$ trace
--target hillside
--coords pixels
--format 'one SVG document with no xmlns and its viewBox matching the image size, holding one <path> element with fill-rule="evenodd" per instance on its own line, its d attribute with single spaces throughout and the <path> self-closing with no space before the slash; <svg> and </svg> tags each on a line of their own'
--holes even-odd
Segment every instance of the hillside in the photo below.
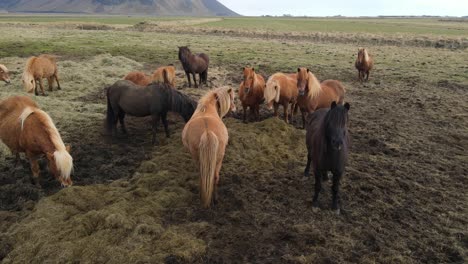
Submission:
<svg viewBox="0 0 468 264">
<path fill-rule="evenodd" d="M 111 14 L 145 15 L 168 16 L 237 16 L 237 14 L 215 0 L 33 0 L 5 0 L 0 2 L 0 10 L 4 9 L 10 12 L 58 13 L 68 13 Z"/>
</svg>

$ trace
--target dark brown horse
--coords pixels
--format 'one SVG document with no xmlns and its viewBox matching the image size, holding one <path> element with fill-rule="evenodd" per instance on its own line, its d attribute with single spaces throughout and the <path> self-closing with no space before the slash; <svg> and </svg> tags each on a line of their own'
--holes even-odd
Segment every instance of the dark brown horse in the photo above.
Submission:
<svg viewBox="0 0 468 264">
<path fill-rule="evenodd" d="M 321 182 L 328 179 L 327 172 L 331 171 L 333 175 L 333 179 L 332 192 L 333 196 L 332 207 L 339 214 L 339 186 L 341 178 L 344 172 L 347 160 L 349 143 L 348 124 L 348 112 L 350 108 L 349 102 L 342 105 L 332 102 L 330 109 L 326 108 L 319 109 L 308 115 L 306 130 L 306 141 L 308 152 L 307 164 L 304 173 L 308 178 L 311 162 L 314 170 L 315 180 L 315 192 L 313 198 L 313 207 L 318 206 L 318 198 L 321 187 Z"/>
<path fill-rule="evenodd" d="M 196 55 L 192 54 L 190 50 L 187 46 L 182 46 L 184 47 L 179 47 L 179 59 L 181 62 L 187 77 L 188 81 L 189 87 L 191 87 L 191 81 L 190 74 L 192 74 L 194 80 L 195 88 L 199 88 L 198 87 L 195 74 L 199 74 L 200 81 L 199 79 L 200 87 L 202 82 L 206 85 L 207 83 L 208 70 L 209 62 L 209 58 L 207 54 L 201 53 Z"/>
<path fill-rule="evenodd" d="M 124 80 L 120 80 L 108 88 L 107 93 L 107 115 L 106 119 L 107 131 L 109 134 L 116 131 L 117 122 L 120 122 L 123 133 L 127 133 L 124 120 L 126 114 L 139 117 L 143 117 L 151 115 L 153 123 L 152 125 L 153 131 L 152 143 L 155 144 L 156 140 L 156 129 L 161 118 L 168 138 L 170 134 L 168 129 L 167 114 L 170 111 L 179 113 L 184 119 L 187 122 L 191 117 L 196 108 L 197 103 L 186 95 L 172 88 L 168 84 L 162 83 L 152 83 L 145 87 L 136 85 L 130 81 Z"/>
</svg>

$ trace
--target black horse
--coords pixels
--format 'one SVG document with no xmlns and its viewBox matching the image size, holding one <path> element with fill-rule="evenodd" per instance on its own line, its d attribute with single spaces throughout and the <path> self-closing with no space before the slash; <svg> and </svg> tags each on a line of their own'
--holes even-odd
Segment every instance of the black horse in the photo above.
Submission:
<svg viewBox="0 0 468 264">
<path fill-rule="evenodd" d="M 327 172 L 331 171 L 333 175 L 332 193 L 333 195 L 332 208 L 339 214 L 339 188 L 340 180 L 344 172 L 347 160 L 349 144 L 348 123 L 348 112 L 350 108 L 349 102 L 338 106 L 336 102 L 332 102 L 330 109 L 320 109 L 308 115 L 308 121 L 306 127 L 306 142 L 308 150 L 308 156 L 307 165 L 303 174 L 308 178 L 311 162 L 313 167 L 315 176 L 315 192 L 313 198 L 313 207 L 318 206 L 318 198 L 321 188 L 322 179 L 324 180 L 328 179 Z"/>
<path fill-rule="evenodd" d="M 123 133 L 127 133 L 124 120 L 126 114 L 139 117 L 152 116 L 152 124 L 153 134 L 152 143 L 155 144 L 156 140 L 156 129 L 161 118 L 168 138 L 170 134 L 168 129 L 167 114 L 170 111 L 179 113 L 184 119 L 186 123 L 191 117 L 196 108 L 197 103 L 186 95 L 172 88 L 168 85 L 164 83 L 152 83 L 146 87 L 140 86 L 126 80 L 119 80 L 107 89 L 107 108 L 106 127 L 109 134 L 116 131 L 117 122 L 120 122 Z"/>
<path fill-rule="evenodd" d="M 188 81 L 189 87 L 191 87 L 191 81 L 190 74 L 192 74 L 194 80 L 195 88 L 199 88 L 198 87 L 195 74 L 198 73 L 200 78 L 199 82 L 201 87 L 202 81 L 206 86 L 207 82 L 208 70 L 209 62 L 209 58 L 207 54 L 201 53 L 196 55 L 192 54 L 190 50 L 187 46 L 182 46 L 184 47 L 179 47 L 179 53 L 178 55 L 183 67 L 187 77 Z"/>
</svg>

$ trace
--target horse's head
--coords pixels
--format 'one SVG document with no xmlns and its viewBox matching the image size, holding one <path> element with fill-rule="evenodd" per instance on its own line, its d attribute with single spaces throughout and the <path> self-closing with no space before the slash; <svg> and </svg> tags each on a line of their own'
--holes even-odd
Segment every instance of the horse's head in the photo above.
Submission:
<svg viewBox="0 0 468 264">
<path fill-rule="evenodd" d="M 248 67 L 244 67 L 243 70 L 243 82 L 245 94 L 248 94 L 251 89 L 255 84 L 255 70 L 252 66 L 252 68 Z"/>
<path fill-rule="evenodd" d="M 309 74 L 310 70 L 307 68 L 303 68 L 303 67 L 297 69 L 298 73 L 297 74 L 297 84 L 298 92 L 299 96 L 302 96 L 306 94 L 307 92 L 309 80 Z"/>
<path fill-rule="evenodd" d="M 0 80 L 1 80 L 7 83 L 8 84 L 10 84 L 11 81 L 9 76 L 9 72 L 8 70 L 4 65 L 0 64 Z"/>
<path fill-rule="evenodd" d="M 265 103 L 267 104 L 267 108 L 271 110 L 273 108 L 273 104 L 279 102 L 280 94 L 280 88 L 281 88 L 279 83 L 272 75 L 268 80 L 265 88 L 264 95 Z"/>
<path fill-rule="evenodd" d="M 177 47 L 179 48 L 179 58 L 186 56 L 186 54 L 190 53 L 190 49 L 186 46 Z"/>
<path fill-rule="evenodd" d="M 227 92 L 228 92 L 230 99 L 230 111 L 232 112 L 236 112 L 237 108 L 236 110 L 235 99 L 235 93 L 233 89 L 231 88 L 229 88 Z"/>
<path fill-rule="evenodd" d="M 35 87 L 36 87 L 36 82 L 33 76 L 33 75 L 26 71 L 23 74 L 22 79 L 23 87 L 25 88 L 26 92 L 31 93 L 33 92 Z"/>
<path fill-rule="evenodd" d="M 225 116 L 229 111 L 234 112 L 236 111 L 235 98 L 235 93 L 233 89 L 229 87 L 222 87 L 214 90 L 214 99 L 216 100 L 216 104 L 219 112 L 219 114 L 221 117 Z"/>
<path fill-rule="evenodd" d="M 73 183 L 71 179 L 70 175 L 73 169 L 73 160 L 70 154 L 69 155 L 70 150 L 70 146 L 66 146 L 66 150 L 58 151 L 58 150 L 52 153 L 46 153 L 48 161 L 48 165 L 50 173 L 60 182 L 63 187 L 70 187 Z"/>
<path fill-rule="evenodd" d="M 367 52 L 365 48 L 360 47 L 359 49 L 358 47 L 358 61 L 361 62 L 366 61 L 367 59 Z"/>
<path fill-rule="evenodd" d="M 325 122 L 325 132 L 328 146 L 330 147 L 332 151 L 341 151 L 344 145 L 347 140 L 347 132 L 348 112 L 350 108 L 349 102 L 342 105 L 338 105 L 334 100 L 331 104 L 331 107 L 327 115 Z"/>
</svg>

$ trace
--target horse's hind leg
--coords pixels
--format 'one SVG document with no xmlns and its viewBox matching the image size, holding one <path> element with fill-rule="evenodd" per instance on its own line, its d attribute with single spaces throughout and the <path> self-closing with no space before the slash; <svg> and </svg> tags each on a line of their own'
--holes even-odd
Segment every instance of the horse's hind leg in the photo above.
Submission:
<svg viewBox="0 0 468 264">
<path fill-rule="evenodd" d="M 318 207 L 318 200 L 319 194 L 321 190 L 321 179 L 322 181 L 321 173 L 319 170 L 315 169 L 315 188 L 314 188 L 315 190 L 313 198 L 312 204 L 314 207 Z"/>
<path fill-rule="evenodd" d="M 167 112 L 163 113 L 162 113 L 161 117 L 164 127 L 166 135 L 167 138 L 171 137 L 170 136 L 168 125 L 167 116 Z"/>
<path fill-rule="evenodd" d="M 152 129 L 153 133 L 152 138 L 152 145 L 155 145 L 156 143 L 156 134 L 157 128 L 159 124 L 160 116 L 159 114 L 154 114 L 156 115 L 152 115 Z"/>
<path fill-rule="evenodd" d="M 43 96 L 46 96 L 46 94 L 44 90 L 42 78 L 39 78 L 39 83 L 41 90 Z"/>
<path fill-rule="evenodd" d="M 56 74 L 55 72 L 54 77 L 57 83 L 57 90 L 61 90 L 60 82 L 59 81 L 57 72 Z"/>
<path fill-rule="evenodd" d="M 340 211 L 339 206 L 339 198 L 340 200 L 339 193 L 339 187 L 342 174 L 342 172 L 336 171 L 338 172 L 333 172 L 332 194 L 332 209 L 335 210 L 338 215 Z"/>
<path fill-rule="evenodd" d="M 47 78 L 48 83 L 49 91 L 53 91 L 53 83 L 54 79 L 53 76 Z"/>
<path fill-rule="evenodd" d="M 118 114 L 118 120 L 121 126 L 122 133 L 127 134 L 128 134 L 125 124 L 124 120 L 125 116 L 126 113 L 124 111 L 120 110 Z"/>
<path fill-rule="evenodd" d="M 306 167 L 304 171 L 304 175 L 305 177 L 309 177 L 310 175 L 310 167 L 312 159 L 312 155 L 310 150 L 308 149 L 307 163 Z"/>
<path fill-rule="evenodd" d="M 200 86 L 197 84 L 196 76 L 196 73 L 192 73 L 194 81 L 194 87 L 197 88 Z"/>
<path fill-rule="evenodd" d="M 370 80 L 369 79 L 370 71 L 368 71 L 370 70 L 366 71 L 366 81 Z"/>
</svg>

